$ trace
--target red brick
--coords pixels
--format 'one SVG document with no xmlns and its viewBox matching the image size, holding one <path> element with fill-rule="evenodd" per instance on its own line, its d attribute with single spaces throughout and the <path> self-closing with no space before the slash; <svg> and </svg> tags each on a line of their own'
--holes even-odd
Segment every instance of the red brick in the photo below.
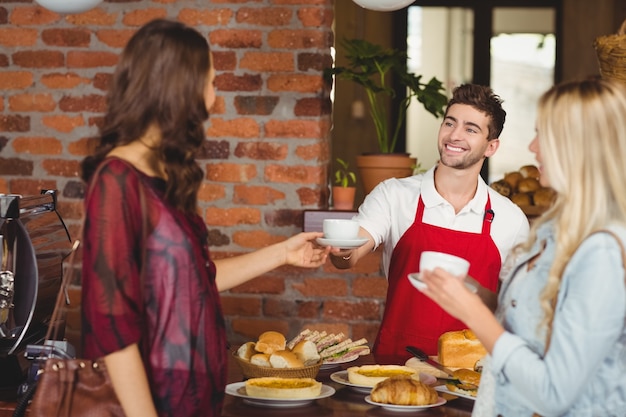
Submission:
<svg viewBox="0 0 626 417">
<path fill-rule="evenodd" d="M 353 340 L 357 340 L 361 338 L 368 340 L 370 346 L 373 346 L 374 342 L 376 339 L 380 325 L 380 321 L 377 320 L 371 323 L 363 322 L 357 322 L 351 324 L 352 332 L 352 336 Z"/>
<path fill-rule="evenodd" d="M 69 51 L 67 54 L 67 64 L 68 68 L 87 68 L 110 67 L 117 65 L 119 59 L 119 55 L 115 53 L 103 51 Z"/>
<path fill-rule="evenodd" d="M 36 44 L 38 37 L 38 31 L 35 29 L 30 29 L 9 27 L 0 28 L 0 45 L 9 47 L 26 46 L 32 46 Z"/>
<path fill-rule="evenodd" d="M 332 67 L 333 63 L 332 55 L 328 54 L 310 53 L 305 52 L 297 54 L 297 70 L 305 72 L 310 70 L 317 71 L 323 71 L 323 69 Z"/>
<path fill-rule="evenodd" d="M 0 90 L 17 89 L 25 89 L 33 84 L 33 75 L 31 72 L 19 71 L 9 71 L 7 72 L 0 72 Z"/>
<path fill-rule="evenodd" d="M 103 91 L 108 91 L 112 78 L 113 74 L 109 73 L 96 73 L 93 79 L 93 83 L 94 87 Z"/>
<path fill-rule="evenodd" d="M 296 105 L 294 109 L 294 114 L 299 117 L 304 116 L 308 116 L 313 117 L 325 115 L 330 115 L 332 111 L 332 104 L 329 98 L 304 98 L 297 100 Z"/>
<path fill-rule="evenodd" d="M 247 115 L 271 115 L 279 101 L 279 97 L 275 96 L 237 96 L 234 100 L 234 104 L 238 114 Z"/>
<path fill-rule="evenodd" d="M 273 74 L 268 77 L 267 86 L 270 91 L 282 91 L 306 93 L 319 93 L 323 91 L 324 83 L 321 75 L 306 75 L 293 73 L 291 74 Z"/>
<path fill-rule="evenodd" d="M 352 280 L 352 295 L 364 298 L 378 298 L 384 300 L 387 293 L 388 283 L 386 278 L 382 277 L 358 277 Z"/>
<path fill-rule="evenodd" d="M 231 73 L 227 73 L 216 76 L 214 83 L 217 90 L 222 91 L 247 92 L 248 91 L 260 91 L 263 85 L 263 81 L 260 74 L 246 74 L 239 76 L 237 76 Z"/>
<path fill-rule="evenodd" d="M 260 48 L 263 44 L 263 32 L 256 30 L 234 29 L 217 29 L 212 31 L 209 35 L 211 45 L 217 45 L 224 48 Z"/>
<path fill-rule="evenodd" d="M 84 205 L 82 200 L 76 201 L 69 201 L 65 199 L 59 201 L 57 207 L 60 214 L 63 219 L 73 219 L 77 220 L 82 218 L 83 213 L 84 209 Z M 79 225 L 77 225 L 77 229 L 74 231 L 70 230 L 72 236 L 79 236 Z"/>
<path fill-rule="evenodd" d="M 315 139 L 325 137 L 330 124 L 317 120 L 305 120 L 297 119 L 295 120 L 289 120 L 285 121 L 271 120 L 265 124 L 265 137 L 271 137 L 294 138 L 311 138 Z"/>
<path fill-rule="evenodd" d="M 65 20 L 69 23 L 80 26 L 86 26 L 90 27 L 95 26 L 113 26 L 117 21 L 119 13 L 107 13 L 101 8 L 95 8 L 83 13 L 65 16 Z"/>
<path fill-rule="evenodd" d="M 235 185 L 233 193 L 233 204 L 252 205 L 272 205 L 278 200 L 285 200 L 285 193 L 268 186 L 259 186 Z"/>
<path fill-rule="evenodd" d="M 69 133 L 77 127 L 86 125 L 85 124 L 83 117 L 79 115 L 75 116 L 59 115 L 49 116 L 44 117 L 42 121 L 43 125 L 51 128 L 56 130 L 60 132 Z"/>
<path fill-rule="evenodd" d="M 90 45 L 91 35 L 91 31 L 86 29 L 44 29 L 41 34 L 41 38 L 46 45 L 56 46 L 85 47 Z"/>
<path fill-rule="evenodd" d="M 0 178 L 0 193 L 7 194 L 11 193 L 10 192 L 8 186 L 8 184 L 5 178 Z"/>
<path fill-rule="evenodd" d="M 30 161 L 18 158 L 0 158 L 0 175 L 18 175 L 23 176 L 28 175 L 32 175 L 34 163 Z"/>
<path fill-rule="evenodd" d="M 72 142 L 68 143 L 68 150 L 70 154 L 80 156 L 84 156 L 94 154 L 97 143 L 97 138 L 83 138 Z"/>
<path fill-rule="evenodd" d="M 198 192 L 198 197 L 199 201 L 204 201 L 206 202 L 220 200 L 226 196 L 226 191 L 224 185 L 210 184 L 203 181 Z"/>
<path fill-rule="evenodd" d="M 340 278 L 335 279 L 331 278 L 306 278 L 300 283 L 294 283 L 293 288 L 304 296 L 306 297 L 325 296 L 330 296 L 334 297 L 345 296 L 348 294 L 348 283 L 346 279 Z"/>
<path fill-rule="evenodd" d="M 236 208 L 228 208 L 224 209 L 215 207 L 211 207 L 206 210 L 205 217 L 205 222 L 207 225 L 230 226 L 249 224 L 255 225 L 260 223 L 261 217 L 260 210 L 246 207 Z"/>
<path fill-rule="evenodd" d="M 297 189 L 296 192 L 300 200 L 300 205 L 304 207 L 308 207 L 313 206 L 317 208 L 328 208 L 328 192 L 323 192 L 318 188 L 313 188 L 303 187 Z M 326 189 L 328 188 L 324 187 Z"/>
<path fill-rule="evenodd" d="M 260 128 L 257 121 L 252 118 L 241 118 L 226 120 L 214 117 L 210 119 L 210 126 L 207 131 L 207 136 L 212 138 L 223 137 L 250 138 L 255 138 L 260 136 Z"/>
<path fill-rule="evenodd" d="M 224 97 L 218 96 L 210 110 L 210 114 L 212 115 L 219 114 L 225 114 L 226 112 L 226 106 Z"/>
<path fill-rule="evenodd" d="M 103 43 L 109 46 L 116 48 L 122 48 L 126 45 L 128 41 L 137 30 L 131 29 L 104 29 L 102 30 L 98 30 L 96 33 L 97 38 Z"/>
<path fill-rule="evenodd" d="M 78 177 L 79 175 L 80 169 L 79 165 L 80 161 L 74 160 L 51 159 L 47 159 L 42 162 L 42 165 L 47 174 L 54 176 L 73 177 Z"/>
<path fill-rule="evenodd" d="M 240 68 L 261 72 L 280 72 L 293 71 L 294 67 L 294 55 L 290 52 L 246 52 L 239 63 Z"/>
<path fill-rule="evenodd" d="M 289 166 L 272 164 L 266 166 L 264 175 L 267 181 L 285 183 L 320 184 L 325 175 L 326 167 L 298 166 Z"/>
<path fill-rule="evenodd" d="M 164 8 L 143 8 L 140 9 L 129 11 L 125 13 L 122 19 L 123 24 L 130 26 L 134 26 L 138 27 L 143 25 L 154 19 L 167 17 L 167 10 Z"/>
<path fill-rule="evenodd" d="M 63 96 L 59 102 L 59 107 L 62 111 L 69 112 L 104 112 L 106 109 L 106 97 L 102 95 L 90 94 L 91 95 L 79 96 Z"/>
<path fill-rule="evenodd" d="M 318 301 L 300 301 L 298 304 L 298 309 L 297 316 L 300 318 L 318 318 L 322 308 L 322 302 Z"/>
<path fill-rule="evenodd" d="M 231 324 L 232 330 L 237 334 L 243 335 L 248 340 L 255 341 L 261 333 L 272 330 L 287 334 L 289 327 L 288 320 L 276 320 L 254 319 L 247 319 L 233 318 Z"/>
<path fill-rule="evenodd" d="M 310 8 L 304 7 L 298 10 L 298 18 L 302 23 L 304 27 L 324 27 L 329 28 L 332 26 L 334 15 L 333 11 L 330 9 Z"/>
<path fill-rule="evenodd" d="M 300 30 L 278 29 L 269 32 L 267 36 L 267 45 L 272 48 L 281 49 L 288 49 L 292 50 L 297 49 L 308 49 L 312 48 L 321 49 L 332 45 L 329 39 L 327 33 L 317 30 Z"/>
<path fill-rule="evenodd" d="M 206 167 L 206 178 L 211 181 L 218 182 L 248 182 L 257 176 L 257 171 L 255 165 L 246 164 L 224 163 L 220 163 L 216 164 L 208 164 Z"/>
<path fill-rule="evenodd" d="M 0 67 L 8 67 L 9 65 L 9 60 L 7 55 L 3 54 L 0 53 Z"/>
<path fill-rule="evenodd" d="M 9 132 L 25 132 L 30 130 L 30 117 L 26 116 L 16 115 L 0 115 L 0 131 Z"/>
<path fill-rule="evenodd" d="M 265 212 L 264 218 L 266 225 L 271 227 L 275 227 L 292 226 L 301 229 L 303 225 L 303 215 L 302 210 L 298 209 L 279 209 Z"/>
<path fill-rule="evenodd" d="M 244 24 L 267 26 L 275 27 L 276 26 L 284 26 L 290 23 L 293 14 L 291 10 L 287 8 L 275 7 L 254 8 L 246 7 L 242 7 L 237 10 L 236 19 L 237 23 Z"/>
<path fill-rule="evenodd" d="M 227 295 L 222 295 L 220 298 L 223 312 L 225 315 L 248 316 L 259 316 L 262 311 L 261 299 L 249 297 L 242 297 Z"/>
<path fill-rule="evenodd" d="M 65 64 L 65 58 L 62 52 L 57 51 L 41 50 L 34 51 L 33 49 L 28 51 L 19 51 L 14 53 L 12 57 L 14 64 L 21 67 L 32 68 L 48 68 L 63 67 Z"/>
<path fill-rule="evenodd" d="M 277 317 L 281 318 L 288 317 L 293 317 L 297 316 L 298 312 L 298 307 L 296 302 L 290 300 L 269 298 L 265 298 L 263 308 L 263 315 L 266 317 Z"/>
<path fill-rule="evenodd" d="M 330 152 L 329 150 L 328 143 L 324 142 L 319 142 L 311 145 L 301 146 L 297 146 L 295 150 L 295 155 L 304 160 L 310 161 L 311 160 L 328 160 Z"/>
<path fill-rule="evenodd" d="M 265 142 L 243 142 L 238 144 L 234 151 L 234 155 L 240 158 L 248 158 L 256 160 L 285 160 L 288 155 L 288 146 L 284 144 Z"/>
<path fill-rule="evenodd" d="M 258 230 L 249 232 L 239 231 L 233 232 L 233 242 L 244 248 L 256 249 L 286 240 L 284 236 L 276 236 L 262 230 Z"/>
<path fill-rule="evenodd" d="M 330 318 L 344 320 L 373 320 L 380 319 L 382 310 L 381 304 L 379 302 L 369 301 L 353 302 L 343 301 L 325 300 L 322 316 L 325 318 Z"/>
<path fill-rule="evenodd" d="M 225 26 L 229 24 L 233 15 L 233 11 L 230 9 L 206 9 L 202 10 L 185 8 L 179 12 L 177 19 L 178 20 L 191 26 L 201 26 L 203 25 L 211 27 L 220 26 Z"/>
<path fill-rule="evenodd" d="M 14 179 L 10 180 L 10 186 L 11 193 L 26 195 L 38 195 L 42 189 L 57 189 L 56 182 L 52 180 L 41 180 L 33 179 L 21 178 L 19 179 Z"/>
<path fill-rule="evenodd" d="M 9 21 L 11 25 L 20 26 L 38 26 L 50 24 L 61 20 L 61 16 L 56 13 L 39 6 L 29 6 L 25 7 L 15 7 L 11 12 Z"/>
<path fill-rule="evenodd" d="M 53 111 L 56 107 L 56 103 L 50 94 L 21 94 L 9 97 L 9 110 L 16 112 L 48 112 Z"/>
<path fill-rule="evenodd" d="M 41 80 L 42 84 L 51 89 L 68 89 L 76 87 L 82 84 L 90 84 L 90 79 L 82 77 L 76 73 L 51 73 L 42 75 Z"/>
<path fill-rule="evenodd" d="M 272 276 L 263 275 L 231 289 L 230 293 L 267 294 L 282 294 L 285 290 L 285 283 L 283 278 Z"/>
<path fill-rule="evenodd" d="M 237 67 L 237 57 L 235 51 L 212 51 L 213 63 L 216 71 L 234 71 Z"/>
<path fill-rule="evenodd" d="M 17 137 L 12 142 L 12 146 L 16 153 L 44 154 L 52 155 L 57 154 L 61 154 L 63 150 L 63 145 L 59 139 L 52 137 Z"/>
</svg>

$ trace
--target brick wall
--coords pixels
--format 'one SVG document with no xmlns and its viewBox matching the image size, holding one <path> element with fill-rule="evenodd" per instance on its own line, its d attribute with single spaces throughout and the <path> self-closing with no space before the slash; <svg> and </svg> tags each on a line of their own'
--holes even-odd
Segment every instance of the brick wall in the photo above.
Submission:
<svg viewBox="0 0 626 417">
<path fill-rule="evenodd" d="M 322 82 L 322 68 L 331 63 L 333 0 L 182 0 L 109 0 L 89 12 L 65 16 L 43 9 L 30 0 L 0 1 L 0 193 L 35 194 L 42 188 L 59 189 L 59 209 L 74 235 L 82 212 L 83 185 L 78 177 L 78 163 L 91 149 L 104 108 L 107 84 L 117 62 L 120 50 L 138 26 L 156 17 L 175 18 L 193 26 L 208 37 L 214 56 L 218 100 L 206 125 L 207 141 L 199 160 L 207 175 L 200 191 L 200 207 L 210 233 L 212 256 L 216 258 L 231 256 L 281 240 L 301 230 L 303 209 L 327 208 L 331 117 L 328 89 Z M 223 294 L 222 304 L 228 320 L 229 338 L 234 344 L 253 337 L 270 328 L 292 335 L 305 327 L 344 332 L 352 336 L 374 338 L 381 315 L 386 282 L 380 274 L 380 255 L 375 252 L 354 271 L 337 271 L 329 264 L 315 271 L 284 267 Z M 79 315 L 75 308 L 70 316 L 69 337 L 77 338 Z M 73 300 L 79 300 L 80 286 L 73 289 Z"/>
</svg>

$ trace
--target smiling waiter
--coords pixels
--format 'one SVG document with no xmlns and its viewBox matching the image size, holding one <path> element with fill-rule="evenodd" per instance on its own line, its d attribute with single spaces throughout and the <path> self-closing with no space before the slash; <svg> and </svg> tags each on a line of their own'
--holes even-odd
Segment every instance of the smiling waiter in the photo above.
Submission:
<svg viewBox="0 0 626 417">
<path fill-rule="evenodd" d="M 470 262 L 468 281 L 477 284 L 478 292 L 488 305 L 495 306 L 495 297 L 500 275 L 505 273 L 503 266 L 513 247 L 526 240 L 529 228 L 527 218 L 517 206 L 488 186 L 479 175 L 485 158 L 492 156 L 498 148 L 506 114 L 501 105 L 502 101 L 489 87 L 466 84 L 455 88 L 438 133 L 439 162 L 427 172 L 402 179 L 392 178 L 381 183 L 366 197 L 355 218 L 360 224 L 359 237 L 368 237 L 368 242 L 359 248 L 351 250 L 332 248 L 331 261 L 337 268 L 344 269 L 354 266 L 360 258 L 383 244 L 383 264 L 388 280 L 388 288 L 384 315 L 373 350 L 378 363 L 404 363 L 410 356 L 404 348 L 409 345 L 417 346 L 430 355 L 436 355 L 438 338 L 444 332 L 467 328 L 462 322 L 455 319 L 412 286 L 407 277 L 408 273 L 418 272 L 420 255 L 424 251 L 439 251 L 462 257 Z"/>
</svg>

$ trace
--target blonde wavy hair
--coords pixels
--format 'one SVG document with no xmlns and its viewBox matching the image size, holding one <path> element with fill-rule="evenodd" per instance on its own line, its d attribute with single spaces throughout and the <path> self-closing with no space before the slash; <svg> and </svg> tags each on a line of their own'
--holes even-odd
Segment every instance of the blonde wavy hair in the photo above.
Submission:
<svg viewBox="0 0 626 417">
<path fill-rule="evenodd" d="M 591 79 L 582 81 L 564 83 L 553 87 L 540 98 L 537 113 L 537 135 L 543 163 L 543 173 L 557 193 L 557 198 L 552 208 L 536 221 L 531 228 L 529 239 L 523 248 L 528 249 L 537 238 L 537 229 L 546 222 L 555 221 L 556 252 L 546 285 L 541 294 L 540 300 L 545 316 L 539 327 L 547 326 L 548 344 L 551 336 L 551 324 L 554 313 L 554 301 L 558 293 L 564 269 L 579 246 L 589 235 L 613 223 L 626 224 L 626 191 L 624 169 L 626 158 L 626 85 L 604 79 Z"/>
</svg>

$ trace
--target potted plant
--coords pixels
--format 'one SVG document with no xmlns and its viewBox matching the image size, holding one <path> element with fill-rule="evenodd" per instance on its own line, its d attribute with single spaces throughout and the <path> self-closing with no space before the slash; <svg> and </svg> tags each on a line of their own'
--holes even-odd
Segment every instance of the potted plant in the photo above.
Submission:
<svg viewBox="0 0 626 417">
<path fill-rule="evenodd" d="M 348 62 L 348 66 L 325 69 L 325 76 L 328 82 L 334 76 L 340 79 L 352 81 L 363 87 L 367 95 L 370 112 L 376 131 L 379 154 L 387 155 L 386 160 L 392 159 L 403 164 L 402 168 L 393 172 L 389 175 L 376 170 L 376 178 L 368 183 L 367 174 L 362 168 L 372 165 L 372 160 L 378 155 L 365 155 L 357 156 L 357 163 L 367 194 L 380 180 L 393 176 L 399 177 L 411 175 L 418 159 L 405 155 L 399 155 L 395 153 L 398 138 L 405 121 L 408 107 L 414 98 L 421 103 L 427 111 L 437 118 L 443 115 L 448 101 L 442 82 L 434 77 L 426 83 L 422 82 L 422 76 L 408 72 L 407 61 L 408 57 L 406 52 L 392 48 L 386 48 L 362 39 L 350 39 L 342 42 Z M 397 119 L 391 122 L 386 107 L 389 99 L 396 97 L 396 91 L 392 88 L 391 77 L 406 88 L 406 96 L 398 102 Z M 384 165 L 390 165 L 389 161 Z"/>
<path fill-rule="evenodd" d="M 335 184 L 332 188 L 333 207 L 338 210 L 352 210 L 354 205 L 356 186 L 356 174 L 349 169 L 349 163 L 340 158 L 336 158 L 336 161 L 339 166 L 336 170 L 334 176 Z"/>
</svg>

